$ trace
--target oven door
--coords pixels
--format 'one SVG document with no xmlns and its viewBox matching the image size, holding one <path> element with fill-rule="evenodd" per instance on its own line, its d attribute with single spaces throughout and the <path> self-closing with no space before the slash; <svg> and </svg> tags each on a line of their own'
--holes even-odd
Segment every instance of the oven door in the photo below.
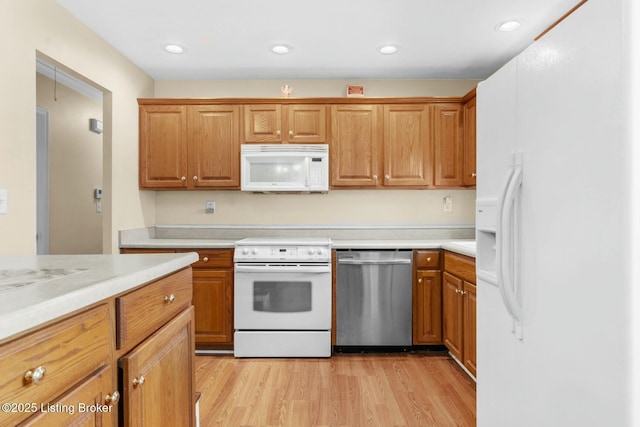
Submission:
<svg viewBox="0 0 640 427">
<path fill-rule="evenodd" d="M 284 265 L 254 264 L 250 265 L 236 264 L 234 279 L 234 329 L 240 330 L 331 330 L 331 265 Z"/>
</svg>

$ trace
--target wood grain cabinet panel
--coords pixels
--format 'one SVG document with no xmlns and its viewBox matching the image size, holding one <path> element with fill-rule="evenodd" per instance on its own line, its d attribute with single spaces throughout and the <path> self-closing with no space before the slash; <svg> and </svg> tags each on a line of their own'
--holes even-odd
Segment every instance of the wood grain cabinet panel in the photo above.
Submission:
<svg viewBox="0 0 640 427">
<path fill-rule="evenodd" d="M 465 366 L 472 375 L 476 376 L 476 310 L 475 259 L 465 256 L 445 251 L 443 281 L 443 327 L 444 343 L 456 359 Z"/>
<path fill-rule="evenodd" d="M 433 105 L 433 114 L 435 166 L 435 186 L 463 186 L 463 156 L 462 107 L 460 103 L 444 103 Z"/>
<path fill-rule="evenodd" d="M 442 290 L 440 254 L 440 250 L 414 250 L 413 307 L 413 345 L 427 345 L 442 344 Z"/>
<path fill-rule="evenodd" d="M 191 306 L 192 302 L 192 268 L 187 268 L 166 277 L 116 299 L 117 314 L 117 348 L 122 351 L 126 351 L 150 335 L 171 318 L 183 310 Z"/>
<path fill-rule="evenodd" d="M 193 106 L 188 108 L 188 124 L 189 182 L 193 188 L 240 187 L 240 107 L 231 105 L 216 105 L 214 106 Z"/>
<path fill-rule="evenodd" d="M 143 105 L 139 106 L 140 124 L 139 147 L 139 184 L 142 189 L 189 189 L 240 188 L 240 105 Z"/>
<path fill-rule="evenodd" d="M 464 175 L 463 184 L 466 186 L 476 186 L 476 100 L 475 95 L 464 104 L 463 111 L 464 131 L 463 129 L 464 151 L 464 163 L 463 167 Z"/>
<path fill-rule="evenodd" d="M 160 188 L 169 188 L 178 189 L 187 187 L 188 164 L 187 143 L 187 120 L 186 107 L 178 105 L 140 106 L 139 113 L 139 183 L 141 188 L 155 189 Z"/>
<path fill-rule="evenodd" d="M 330 153 L 331 187 L 376 187 L 382 183 L 382 124 L 380 120 L 382 107 L 378 105 L 332 105 L 331 110 L 331 136 Z"/>
<path fill-rule="evenodd" d="M 384 106 L 384 186 L 417 186 L 426 187 L 432 184 L 433 169 L 432 164 L 430 130 L 429 105 L 390 105 Z"/>
<path fill-rule="evenodd" d="M 113 426 L 117 416 L 117 403 L 119 396 L 114 393 L 116 389 L 113 383 L 113 376 L 111 367 L 107 366 L 98 371 L 85 381 L 55 401 L 44 405 L 44 410 L 51 409 L 47 412 L 41 412 L 22 423 L 19 427 L 57 427 L 80 426 L 92 427 Z M 74 411 L 66 409 L 72 407 Z M 59 408 L 63 409 L 55 412 Z M 95 408 L 100 410 L 91 410 Z"/>
<path fill-rule="evenodd" d="M 0 403 L 36 403 L 38 411 L 40 403 L 50 402 L 82 383 L 94 372 L 111 364 L 114 346 L 109 305 L 105 304 L 81 313 L 2 345 L 0 351 Z M 33 415 L 33 411 L 22 410 L 14 412 L 3 412 L 1 419 L 7 425 L 13 425 Z M 43 374 L 40 380 L 27 379 L 27 371 L 36 375 L 38 371 Z M 103 391 L 108 392 L 114 390 L 112 384 Z"/>
<path fill-rule="evenodd" d="M 193 307 L 189 307 L 126 355 L 121 358 L 119 362 L 122 371 L 124 420 L 128 427 L 162 427 L 195 426 L 195 385 L 194 374 Z"/>
<path fill-rule="evenodd" d="M 244 106 L 244 142 L 249 143 L 327 143 L 327 106 L 320 104 L 289 104 L 285 105 L 275 104 L 250 104 Z"/>
</svg>

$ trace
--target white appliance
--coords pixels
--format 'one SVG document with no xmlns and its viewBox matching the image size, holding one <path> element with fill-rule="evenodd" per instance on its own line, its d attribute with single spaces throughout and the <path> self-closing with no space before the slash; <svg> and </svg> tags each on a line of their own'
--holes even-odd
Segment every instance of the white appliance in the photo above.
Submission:
<svg viewBox="0 0 640 427">
<path fill-rule="evenodd" d="M 251 144 L 241 144 L 241 190 L 252 192 L 327 192 L 329 185 L 329 163 L 328 144 L 267 144 L 263 145 Z"/>
<path fill-rule="evenodd" d="M 477 426 L 482 427 L 640 426 L 640 154 L 640 14 L 637 0 L 589 0 L 570 16 L 477 87 Z"/>
<path fill-rule="evenodd" d="M 326 238 L 297 238 L 293 239 L 249 238 L 236 242 L 234 260 L 234 356 L 239 357 L 331 357 L 332 277 L 331 272 L 331 240 Z"/>
</svg>

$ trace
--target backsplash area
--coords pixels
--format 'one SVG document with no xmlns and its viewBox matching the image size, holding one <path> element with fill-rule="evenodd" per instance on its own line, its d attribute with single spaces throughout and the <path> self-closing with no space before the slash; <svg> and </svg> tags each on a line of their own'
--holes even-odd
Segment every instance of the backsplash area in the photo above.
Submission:
<svg viewBox="0 0 640 427">
<path fill-rule="evenodd" d="M 156 191 L 156 224 L 285 224 L 290 225 L 305 224 L 328 225 L 458 225 L 473 226 L 475 222 L 475 190 L 459 189 L 441 190 L 336 190 L 323 194 L 255 194 L 236 191 L 198 191 L 184 192 Z M 206 201 L 215 201 L 215 213 L 206 213 Z M 445 211 L 444 207 L 447 196 L 451 201 L 451 211 Z"/>
</svg>

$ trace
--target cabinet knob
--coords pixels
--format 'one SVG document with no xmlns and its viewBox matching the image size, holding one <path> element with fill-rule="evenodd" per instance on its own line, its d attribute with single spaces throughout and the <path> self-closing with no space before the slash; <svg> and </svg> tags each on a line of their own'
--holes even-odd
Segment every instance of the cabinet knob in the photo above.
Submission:
<svg viewBox="0 0 640 427">
<path fill-rule="evenodd" d="M 46 372 L 46 369 L 42 366 L 38 366 L 35 370 L 31 371 L 31 370 L 27 371 L 24 375 L 24 378 L 27 383 L 31 382 L 38 385 L 43 378 Z"/>
<path fill-rule="evenodd" d="M 473 173 L 471 173 L 471 177 L 476 177 L 477 175 L 475 172 Z"/>
<path fill-rule="evenodd" d="M 288 133 L 290 137 L 294 136 L 294 133 L 291 129 Z"/>
<path fill-rule="evenodd" d="M 146 379 L 145 378 L 142 374 L 140 377 L 136 378 L 133 379 L 133 384 L 134 386 L 143 385 Z"/>
<path fill-rule="evenodd" d="M 209 260 L 209 258 L 205 256 L 202 260 L 204 262 L 208 262 Z"/>
<path fill-rule="evenodd" d="M 427 262 L 431 262 L 431 257 L 427 257 Z"/>
<path fill-rule="evenodd" d="M 377 181 L 378 177 L 375 173 L 373 176 L 373 179 Z"/>
<path fill-rule="evenodd" d="M 198 176 L 193 176 L 193 180 L 196 181 L 198 180 Z"/>
<path fill-rule="evenodd" d="M 175 300 L 175 296 L 174 294 L 170 294 L 170 295 L 164 297 L 164 301 L 165 303 L 170 304 L 174 302 Z"/>
<path fill-rule="evenodd" d="M 116 405 L 120 398 L 120 393 L 117 391 L 115 391 L 111 394 L 107 394 L 105 397 L 105 403 L 110 406 Z"/>
<path fill-rule="evenodd" d="M 388 180 L 390 179 L 390 175 L 386 174 L 388 175 L 385 175 L 385 179 Z"/>
<path fill-rule="evenodd" d="M 420 277 L 418 280 L 418 283 L 422 283 L 423 281 L 422 277 L 421 279 Z"/>
<path fill-rule="evenodd" d="M 186 177 L 184 176 L 182 176 L 181 179 L 181 181 L 186 181 Z"/>
<path fill-rule="evenodd" d="M 280 136 L 281 135 L 281 131 L 279 130 L 277 130 L 276 133 L 276 135 Z"/>
</svg>

